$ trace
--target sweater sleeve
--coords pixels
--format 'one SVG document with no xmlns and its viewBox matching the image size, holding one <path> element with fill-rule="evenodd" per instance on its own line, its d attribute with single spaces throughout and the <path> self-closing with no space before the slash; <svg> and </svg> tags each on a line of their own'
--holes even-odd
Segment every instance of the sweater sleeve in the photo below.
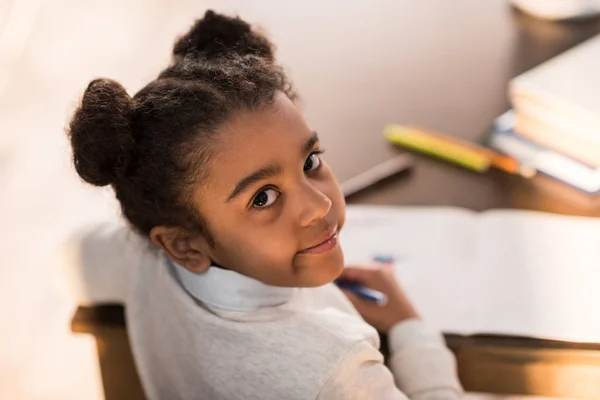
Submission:
<svg viewBox="0 0 600 400">
<path fill-rule="evenodd" d="M 462 388 L 458 378 L 455 358 L 451 352 L 446 346 L 444 339 L 440 332 L 429 326 L 424 322 L 419 320 L 410 320 L 399 323 L 390 330 L 388 337 L 390 352 L 390 365 L 398 387 L 412 400 L 453 400 L 462 398 Z"/>
<path fill-rule="evenodd" d="M 378 350 L 366 341 L 361 341 L 353 346 L 338 365 L 333 373 L 321 389 L 316 399 L 323 400 L 407 400 L 406 396 L 395 386 L 393 375 L 383 362 L 383 357 Z"/>
<path fill-rule="evenodd" d="M 385 366 L 381 353 L 367 341 L 362 341 L 354 345 L 343 358 L 320 391 L 317 400 L 339 399 L 344 400 L 457 400 L 462 398 L 462 389 L 457 377 L 454 357 L 445 345 L 442 335 L 420 320 L 409 320 L 394 326 L 388 335 L 390 347 L 390 362 L 392 371 Z"/>
<path fill-rule="evenodd" d="M 145 256 L 151 251 L 150 244 L 138 235 L 133 232 L 123 223 L 106 223 L 86 227 L 74 233 L 59 249 L 55 261 L 60 288 L 63 295 L 81 305 L 87 305 L 109 303 L 125 303 L 129 293 L 133 275 Z"/>
</svg>

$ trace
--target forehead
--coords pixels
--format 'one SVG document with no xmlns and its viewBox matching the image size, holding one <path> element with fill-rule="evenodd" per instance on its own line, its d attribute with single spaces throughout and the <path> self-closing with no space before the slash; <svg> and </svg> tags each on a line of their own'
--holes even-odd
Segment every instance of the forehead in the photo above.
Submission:
<svg viewBox="0 0 600 400">
<path fill-rule="evenodd" d="M 284 94 L 278 94 L 273 104 L 259 111 L 239 113 L 235 118 L 223 125 L 220 129 L 218 142 L 208 164 L 209 172 L 206 182 L 208 187 L 212 190 L 232 190 L 239 180 L 261 168 L 274 164 L 281 165 L 284 169 L 286 163 L 293 162 L 303 158 L 302 150 L 305 143 L 311 138 L 313 133 L 296 107 Z"/>
</svg>

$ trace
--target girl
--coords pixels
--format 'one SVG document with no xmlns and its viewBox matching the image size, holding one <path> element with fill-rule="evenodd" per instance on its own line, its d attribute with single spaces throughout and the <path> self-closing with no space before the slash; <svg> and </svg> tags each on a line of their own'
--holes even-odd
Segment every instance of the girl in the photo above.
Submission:
<svg viewBox="0 0 600 400">
<path fill-rule="evenodd" d="M 88 301 L 124 301 L 129 333 L 138 371 L 149 399 L 458 399 L 461 391 L 451 353 L 445 348 L 442 336 L 421 322 L 388 268 L 344 268 L 342 252 L 337 237 L 344 224 L 344 199 L 335 178 L 323 159 L 317 132 L 312 131 L 293 102 L 296 96 L 275 58 L 271 43 L 242 20 L 209 12 L 175 43 L 171 65 L 132 98 L 119 83 L 105 78 L 91 81 L 69 126 L 75 169 L 84 180 L 96 186 L 112 185 L 127 221 L 139 235 L 129 235 L 125 229 L 107 227 L 86 235 L 79 247 L 81 272 L 86 278 Z M 384 307 L 366 303 L 349 294 L 350 301 L 331 282 L 340 277 L 386 292 L 389 301 Z M 389 335 L 391 373 L 384 364 L 375 328 Z"/>
</svg>

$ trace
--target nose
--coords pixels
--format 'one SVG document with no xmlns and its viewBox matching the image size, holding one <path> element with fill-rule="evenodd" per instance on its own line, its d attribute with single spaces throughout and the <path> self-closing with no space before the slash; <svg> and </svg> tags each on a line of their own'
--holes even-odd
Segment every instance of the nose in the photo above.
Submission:
<svg viewBox="0 0 600 400">
<path fill-rule="evenodd" d="M 300 199 L 300 212 L 299 217 L 301 226 L 304 227 L 309 226 L 319 220 L 323 219 L 329 212 L 332 206 L 332 202 L 330 198 L 312 184 L 308 183 L 303 188 L 303 193 Z"/>
</svg>

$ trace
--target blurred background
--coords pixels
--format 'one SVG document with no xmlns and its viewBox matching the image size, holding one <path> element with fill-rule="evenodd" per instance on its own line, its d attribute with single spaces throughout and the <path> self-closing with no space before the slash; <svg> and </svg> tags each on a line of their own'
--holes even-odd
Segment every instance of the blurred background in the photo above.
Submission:
<svg viewBox="0 0 600 400">
<path fill-rule="evenodd" d="M 548 21 L 578 15 L 572 6 L 547 14 L 523 5 L 538 18 L 516 9 L 504 0 L 268 1 L 109 0 L 97 1 L 55 0 L 0 0 L 0 221 L 0 397 L 4 399 L 101 399 L 104 395 L 94 336 L 71 334 L 70 326 L 77 304 L 60 294 L 66 291 L 56 259 L 56 248 L 77 226 L 120 217 L 111 191 L 84 186 L 73 171 L 64 128 L 88 82 L 97 77 L 109 77 L 122 83 L 131 95 L 151 80 L 169 63 L 172 44 L 207 9 L 237 15 L 264 28 L 278 48 L 278 55 L 298 89 L 305 116 L 322 137 L 329 161 L 341 182 L 396 155 L 399 151 L 384 141 L 380 132 L 390 122 L 408 123 L 474 142 L 481 142 L 495 119 L 511 107 L 507 89 L 510 79 L 600 32 L 600 23 L 595 19 Z M 475 210 L 510 207 L 589 216 L 600 215 L 596 198 L 550 180 L 528 181 L 500 173 L 476 174 L 427 158 L 419 158 L 411 173 L 393 184 L 382 185 L 355 196 L 353 203 L 457 206 Z M 584 13 L 594 14 L 590 5 Z"/>
</svg>

